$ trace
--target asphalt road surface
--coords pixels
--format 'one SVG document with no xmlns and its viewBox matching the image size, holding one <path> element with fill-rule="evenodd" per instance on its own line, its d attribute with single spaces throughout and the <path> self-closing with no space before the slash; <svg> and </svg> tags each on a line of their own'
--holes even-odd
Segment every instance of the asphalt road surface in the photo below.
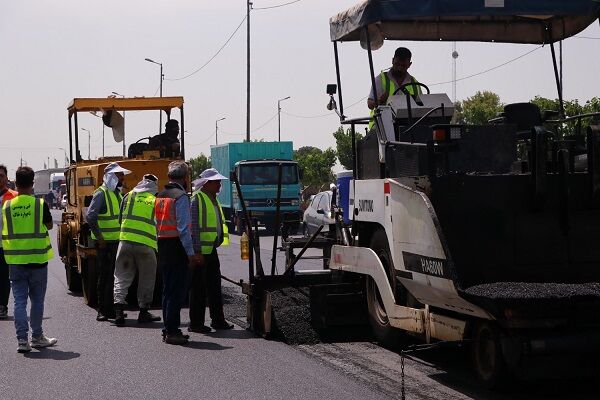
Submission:
<svg viewBox="0 0 600 400">
<path fill-rule="evenodd" d="M 236 324 L 235 330 L 204 335 L 194 333 L 188 346 L 168 346 L 161 341 L 161 324 L 138 325 L 135 321 L 138 312 L 130 310 L 126 327 L 120 328 L 106 322 L 95 322 L 95 311 L 84 305 L 82 297 L 67 293 L 63 263 L 57 257 L 49 264 L 49 278 L 44 325 L 47 335 L 60 339 L 55 347 L 33 351 L 24 355 L 17 353 L 13 320 L 0 321 L 0 399 L 261 399 L 379 399 L 402 398 L 401 355 L 376 346 L 365 333 L 353 338 L 308 345 L 292 346 L 258 337 L 245 329 L 245 300 L 236 285 L 224 282 L 224 288 L 227 318 Z M 500 393 L 487 391 L 479 387 L 473 378 L 465 351 L 458 349 L 436 349 L 406 357 L 404 361 L 404 387 L 407 399 L 598 399 L 600 389 L 595 381 L 558 381 L 515 384 Z M 234 236 L 230 247 L 221 250 L 222 273 L 233 280 L 247 279 L 247 264 L 239 259 L 239 238 Z M 263 236 L 261 244 L 263 263 L 270 271 L 272 239 Z M 320 260 L 306 260 L 299 268 L 319 268 Z M 183 324 L 188 324 L 187 308 L 181 311 Z M 279 273 L 283 264 L 283 255 L 278 255 Z M 58 211 L 53 211 L 55 218 L 59 219 Z M 12 316 L 12 303 L 8 312 Z"/>
</svg>

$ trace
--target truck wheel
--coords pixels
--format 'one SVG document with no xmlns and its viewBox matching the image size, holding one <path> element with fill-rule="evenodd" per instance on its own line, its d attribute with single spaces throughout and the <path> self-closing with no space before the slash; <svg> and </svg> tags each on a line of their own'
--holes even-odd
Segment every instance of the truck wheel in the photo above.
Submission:
<svg viewBox="0 0 600 400">
<path fill-rule="evenodd" d="M 374 279 L 368 276 L 366 284 L 366 294 L 369 314 L 369 318 L 373 333 L 378 342 L 384 346 L 394 348 L 402 347 L 405 341 L 405 334 L 399 329 L 391 326 L 388 316 L 382 301 L 381 296 Z M 388 280 L 392 286 L 392 290 L 396 292 L 396 286 L 394 283 L 394 269 L 392 259 L 389 251 L 389 247 L 384 230 L 376 230 L 371 238 L 370 247 L 377 254 L 387 273 Z M 404 291 L 403 302 L 399 304 L 406 305 L 406 291 Z M 399 297 L 394 293 L 396 299 Z"/>
<path fill-rule="evenodd" d="M 496 388 L 502 386 L 508 379 L 508 370 L 503 355 L 500 340 L 500 334 L 498 328 L 487 322 L 481 322 L 476 324 L 473 332 L 471 348 L 471 356 L 474 370 L 480 382 L 486 387 L 490 389 Z"/>
</svg>

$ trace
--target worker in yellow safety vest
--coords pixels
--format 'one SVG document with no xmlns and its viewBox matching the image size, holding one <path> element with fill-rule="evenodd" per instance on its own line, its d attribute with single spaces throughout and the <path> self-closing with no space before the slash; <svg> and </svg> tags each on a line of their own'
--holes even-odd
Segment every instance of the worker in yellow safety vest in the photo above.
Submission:
<svg viewBox="0 0 600 400">
<path fill-rule="evenodd" d="M 121 191 L 125 175 L 131 172 L 114 162 L 107 165 L 104 171 L 103 184 L 95 190 L 85 218 L 91 230 L 91 236 L 95 243 L 97 250 L 96 266 L 98 270 L 97 292 L 98 312 L 96 321 L 105 321 L 116 316 L 113 305 L 113 292 L 115 263 L 120 234 L 119 215 L 120 204 L 122 199 Z"/>
<path fill-rule="evenodd" d="M 2 244 L 6 262 L 9 266 L 9 273 L 14 300 L 14 319 L 18 344 L 17 351 L 22 354 L 31 351 L 31 347 L 47 347 L 55 344 L 58 339 L 46 337 L 43 332 L 42 325 L 44 311 L 44 304 L 48 274 L 48 261 L 53 258 L 53 253 L 48 232 L 53 226 L 53 222 L 49 207 L 42 199 L 33 197 L 33 186 L 35 173 L 30 167 L 22 166 L 17 169 L 16 174 L 17 196 L 4 202 L 2 208 Z M 28 298 L 32 300 L 29 320 L 27 313 L 27 306 Z M 32 339 L 30 344 L 28 332 L 31 326 Z"/>
<path fill-rule="evenodd" d="M 369 125 L 370 130 L 374 124 L 374 116 L 377 106 L 382 105 L 386 105 L 390 96 L 394 95 L 399 88 L 403 85 L 411 83 L 416 83 L 417 81 L 413 76 L 408 73 L 408 69 L 412 64 L 412 54 L 409 49 L 402 47 L 398 47 L 395 52 L 392 61 L 392 67 L 387 71 L 383 71 L 379 76 L 375 78 L 376 92 L 372 86 L 367 102 L 368 107 L 371 111 L 371 119 Z M 404 88 L 409 95 L 421 94 L 420 87 L 416 85 L 408 85 Z M 377 93 L 377 99 L 374 98 Z"/>
<path fill-rule="evenodd" d="M 153 298 L 156 274 L 157 262 L 156 253 L 158 248 L 155 215 L 155 197 L 158 190 L 156 175 L 148 174 L 125 196 L 121 204 L 120 217 L 120 234 L 115 266 L 114 279 L 114 293 L 115 325 L 122 326 L 125 322 L 124 308 L 127 306 L 126 297 L 137 272 L 138 278 L 137 296 L 139 308 L 138 323 L 146 323 L 160 320 L 161 318 L 152 314 L 148 310 Z"/>
<path fill-rule="evenodd" d="M 190 310 L 190 324 L 188 329 L 190 332 L 205 333 L 211 332 L 211 328 L 205 325 L 205 311 L 207 299 L 211 320 L 211 327 L 215 329 L 232 329 L 233 325 L 226 321 L 223 310 L 220 263 L 217 251 L 218 246 L 225 246 L 229 244 L 229 233 L 222 209 L 217 197 L 221 187 L 221 180 L 228 179 L 212 167 L 202 172 L 198 180 L 194 181 L 194 192 L 191 204 L 192 228 L 192 235 L 194 250 L 201 258 L 201 263 L 192 269 L 191 277 L 189 306 Z"/>
<path fill-rule="evenodd" d="M 2 242 L 0 239 L 0 320 L 8 318 L 8 303 L 10 292 L 9 269 L 5 260 L 2 246 Z M 0 211 L 3 202 L 7 201 L 17 196 L 19 193 L 13 190 L 8 187 L 8 174 L 6 166 L 0 163 Z M 0 232 L 2 229 L 2 218 L 0 214 Z"/>
</svg>

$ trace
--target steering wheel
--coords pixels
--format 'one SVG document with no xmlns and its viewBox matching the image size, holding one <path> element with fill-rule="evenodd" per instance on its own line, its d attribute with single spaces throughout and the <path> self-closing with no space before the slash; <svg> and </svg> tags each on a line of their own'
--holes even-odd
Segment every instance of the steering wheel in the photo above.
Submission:
<svg viewBox="0 0 600 400">
<path fill-rule="evenodd" d="M 430 94 L 430 90 L 425 84 L 418 82 L 409 82 L 399 86 L 394 92 L 393 95 L 395 95 L 399 92 L 401 91 L 406 94 L 405 88 L 409 86 L 413 86 L 416 90 L 417 85 L 422 87 L 426 90 L 427 94 Z"/>
</svg>

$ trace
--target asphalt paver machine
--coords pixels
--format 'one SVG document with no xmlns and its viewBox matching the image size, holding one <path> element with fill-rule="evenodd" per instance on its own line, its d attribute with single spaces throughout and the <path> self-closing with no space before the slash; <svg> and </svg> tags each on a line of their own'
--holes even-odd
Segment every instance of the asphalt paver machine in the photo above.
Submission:
<svg viewBox="0 0 600 400">
<path fill-rule="evenodd" d="M 363 281 L 370 323 L 377 338 L 385 344 L 400 344 L 407 334 L 431 343 L 440 341 L 469 343 L 475 372 L 484 385 L 497 386 L 510 375 L 522 377 L 579 376 L 596 372 L 600 340 L 600 119 L 598 114 L 564 116 L 561 81 L 553 44 L 578 33 L 599 20 L 600 4 L 592 0 L 558 1 L 396 1 L 368 0 L 330 18 L 330 33 L 336 60 L 337 85 L 329 85 L 330 108 L 336 108 L 342 124 L 355 128 L 368 123 L 370 118 L 348 118 L 343 107 L 338 50 L 340 42 L 360 42 L 366 52 L 371 74 L 370 84 L 376 85 L 371 52 L 387 40 L 496 42 L 548 45 L 552 57 L 561 109 L 543 113 L 532 103 L 508 104 L 499 118 L 486 125 L 452 125 L 453 104 L 445 94 L 430 94 L 425 82 L 420 84 L 422 95 L 411 96 L 400 91 L 376 109 L 374 128 L 356 144 L 355 175 L 351 185 L 350 205 L 353 217 L 351 245 L 333 245 L 329 267 L 349 280 L 357 276 Z M 586 129 L 564 138 L 553 128 L 571 120 L 586 121 Z M 548 360 L 562 360 L 554 365 Z"/>
</svg>

